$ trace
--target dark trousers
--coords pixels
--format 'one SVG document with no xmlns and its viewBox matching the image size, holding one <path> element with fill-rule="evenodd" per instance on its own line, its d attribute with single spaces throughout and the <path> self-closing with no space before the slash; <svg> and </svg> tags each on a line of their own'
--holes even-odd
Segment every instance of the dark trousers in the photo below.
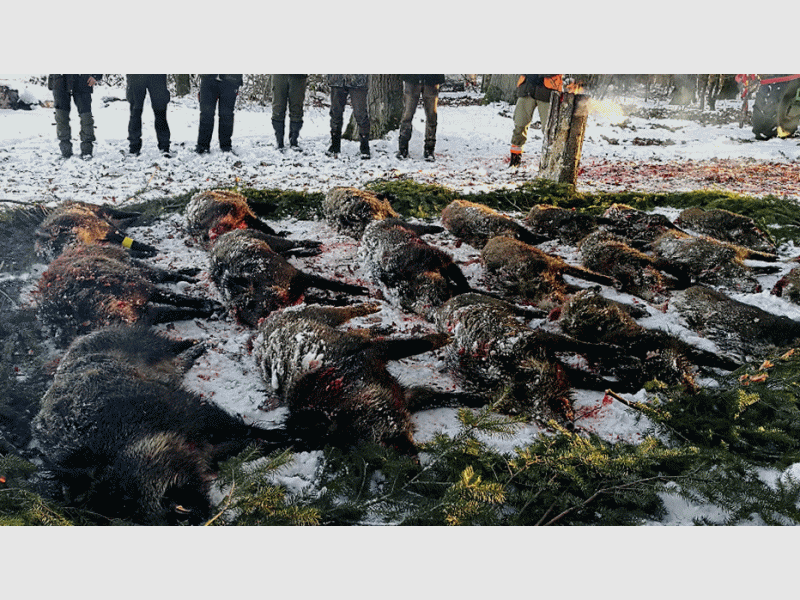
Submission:
<svg viewBox="0 0 800 600">
<path fill-rule="evenodd" d="M 126 96 L 130 106 L 130 114 L 128 128 L 128 140 L 132 152 L 137 152 L 141 149 L 142 123 L 142 116 L 144 105 L 145 97 L 149 92 L 151 105 L 154 115 L 154 122 L 158 146 L 161 151 L 168 151 L 170 143 L 170 132 L 166 116 L 167 106 L 171 97 L 167 88 L 167 75 L 129 75 L 127 79 Z"/>
<path fill-rule="evenodd" d="M 289 109 L 289 120 L 295 122 L 302 121 L 304 116 L 303 108 L 307 79 L 307 75 L 291 75 L 277 74 L 272 76 L 273 80 L 272 91 L 273 95 L 272 106 L 272 120 L 284 122 L 286 113 L 287 105 Z"/>
<path fill-rule="evenodd" d="M 330 120 L 331 131 L 332 137 L 336 138 L 341 137 L 343 125 L 343 116 L 348 97 L 349 95 L 353 112 L 359 131 L 359 137 L 362 139 L 369 139 L 370 121 L 367 109 L 367 97 L 368 89 L 365 87 L 331 87 L 331 97 Z"/>
<path fill-rule="evenodd" d="M 218 105 L 219 114 L 218 135 L 220 148 L 224 151 L 231 151 L 234 120 L 234 111 L 236 99 L 238 92 L 238 85 L 228 81 L 209 78 L 201 80 L 199 92 L 200 115 L 197 145 L 198 150 L 206 151 L 210 148 L 210 144 L 213 133 L 215 113 Z"/>
<path fill-rule="evenodd" d="M 412 121 L 421 94 L 423 101 L 426 118 L 424 148 L 432 153 L 435 146 L 437 124 L 438 84 L 426 85 L 419 83 L 404 82 L 404 109 L 399 131 L 399 145 L 407 149 L 409 141 L 412 135 Z"/>
<path fill-rule="evenodd" d="M 75 104 L 78 114 L 91 113 L 91 103 L 92 97 L 91 93 L 85 92 L 71 92 L 65 89 L 57 88 L 53 90 L 54 102 L 54 106 L 55 110 L 64 110 L 69 112 L 71 108 L 71 100 Z"/>
</svg>

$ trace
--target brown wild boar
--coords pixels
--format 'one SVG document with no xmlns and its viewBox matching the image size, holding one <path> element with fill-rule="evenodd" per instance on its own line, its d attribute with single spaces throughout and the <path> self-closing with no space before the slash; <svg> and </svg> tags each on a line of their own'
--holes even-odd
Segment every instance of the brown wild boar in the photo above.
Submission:
<svg viewBox="0 0 800 600">
<path fill-rule="evenodd" d="M 124 249 L 112 246 L 91 246 L 75 245 L 68 248 L 48 266 L 37 283 L 38 316 L 51 330 L 59 344 L 69 342 L 72 338 L 103 326 L 120 323 L 133 323 L 152 324 L 199 317 L 209 317 L 223 307 L 209 299 L 191 297 L 160 288 L 156 284 L 173 281 L 194 281 L 186 275 L 153 267 L 130 257 Z"/>
<path fill-rule="evenodd" d="M 274 251 L 285 256 L 309 256 L 319 254 L 322 242 L 310 240 L 291 240 L 280 234 L 259 218 L 252 210 L 244 196 L 235 192 L 222 190 L 213 190 L 199 193 L 192 197 L 186 208 L 187 228 L 190 234 L 199 239 L 202 245 L 207 248 L 222 234 L 235 229 L 248 229 L 262 232 Z"/>
<path fill-rule="evenodd" d="M 464 200 L 455 200 L 444 208 L 441 214 L 441 220 L 445 229 L 460 240 L 479 250 L 487 243 L 490 238 L 501 235 L 513 238 L 532 245 L 547 241 L 545 237 L 534 233 L 522 226 L 515 220 L 485 205 Z"/>
<path fill-rule="evenodd" d="M 714 342 L 722 352 L 740 362 L 751 360 L 761 360 L 767 353 L 795 344 L 800 336 L 800 323 L 785 316 L 775 315 L 755 306 L 735 300 L 720 292 L 701 286 L 693 286 L 683 291 L 675 293 L 671 303 L 686 321 L 689 328 Z"/>
<path fill-rule="evenodd" d="M 609 346 L 581 342 L 568 337 L 529 327 L 518 319 L 513 305 L 498 299 L 475 293 L 467 293 L 453 298 L 444 303 L 436 313 L 436 325 L 441 332 L 451 334 L 453 340 L 447 347 L 447 361 L 453 373 L 468 390 L 487 395 L 487 400 L 502 412 L 526 414 L 544 424 L 552 418 L 563 424 L 570 424 L 573 419 L 571 387 L 606 388 L 612 383 L 585 371 L 569 366 L 558 357 L 558 353 L 579 354 L 593 361 L 598 354 L 614 353 L 615 349 Z"/>
<path fill-rule="evenodd" d="M 566 282 L 562 276 L 568 275 L 585 280 L 612 286 L 616 283 L 613 278 L 599 274 L 579 266 L 570 265 L 558 257 L 552 256 L 533 246 L 506 236 L 495 236 L 488 241 L 481 252 L 481 257 L 486 270 L 487 285 L 516 301 L 529 302 L 546 309 L 561 305 L 567 295 L 581 289 Z"/>
<path fill-rule="evenodd" d="M 767 233 L 760 229 L 751 218 L 722 209 L 705 210 L 698 207 L 693 207 L 682 211 L 675 220 L 675 224 L 700 235 L 705 235 L 721 241 L 729 243 L 773 256 L 773 260 L 777 260 L 775 245 Z M 766 257 L 759 260 L 768 260 Z"/>
<path fill-rule="evenodd" d="M 394 305 L 427 318 L 444 302 L 454 296 L 471 290 L 469 283 L 461 270 L 449 254 L 429 244 L 407 227 L 404 222 L 392 218 L 373 222 L 366 227 L 358 253 L 373 281 L 380 286 L 387 300 Z"/>
<path fill-rule="evenodd" d="M 608 344 L 621 348 L 629 355 L 629 359 L 621 361 L 616 357 L 609 361 L 600 361 L 604 369 L 618 378 L 625 388 L 636 390 L 648 381 L 655 379 L 667 384 L 682 384 L 691 390 L 696 389 L 695 377 L 699 366 L 733 370 L 740 365 L 735 361 L 695 347 L 664 331 L 647 329 L 635 321 L 630 310 L 606 298 L 596 288 L 583 290 L 568 299 L 560 314 L 559 325 L 565 333 L 578 340 Z M 622 389 L 618 383 L 615 388 Z"/>
<path fill-rule="evenodd" d="M 133 256 L 153 256 L 158 252 L 154 247 L 132 239 L 123 234 L 122 230 L 140 215 L 137 213 L 124 211 L 106 206 L 74 201 L 67 201 L 50 211 L 35 232 L 37 253 L 48 260 L 52 260 L 59 255 L 66 246 L 77 243 L 119 245 L 129 250 Z"/>
<path fill-rule="evenodd" d="M 362 329 L 339 330 L 335 327 L 353 317 L 376 312 L 378 305 L 364 304 L 354 307 L 324 307 L 307 305 L 283 309 L 272 314 L 261 323 L 254 345 L 254 354 L 263 378 L 289 410 L 285 428 L 296 449 L 318 448 L 326 444 L 348 447 L 365 442 L 381 443 L 412 455 L 416 454 L 410 417 L 412 411 L 423 407 L 449 405 L 466 397 L 474 400 L 475 396 L 441 394 L 422 388 L 405 388 L 387 369 L 387 363 L 440 348 L 447 343 L 449 336 L 436 333 L 418 336 L 384 337 Z"/>
<path fill-rule="evenodd" d="M 268 432 L 250 426 L 182 386 L 183 374 L 203 349 L 191 340 L 174 341 L 143 327 L 118 326 L 99 330 L 74 340 L 61 360 L 51 386 L 42 398 L 41 409 L 32 422 L 32 434 L 44 457 L 44 468 L 50 481 L 49 490 L 57 499 L 86 508 L 106 517 L 123 519 L 142 524 L 162 525 L 183 523 L 200 524 L 210 517 L 209 489 L 218 463 Z"/>
<path fill-rule="evenodd" d="M 306 291 L 310 288 L 339 292 L 350 295 L 368 295 L 369 290 L 362 286 L 353 285 L 304 272 L 294 267 L 284 257 L 272 250 L 264 234 L 255 230 L 238 229 L 220 235 L 209 253 L 209 274 L 219 290 L 231 314 L 242 323 L 255 327 L 261 318 L 265 317 L 275 310 L 301 302 Z"/>
</svg>

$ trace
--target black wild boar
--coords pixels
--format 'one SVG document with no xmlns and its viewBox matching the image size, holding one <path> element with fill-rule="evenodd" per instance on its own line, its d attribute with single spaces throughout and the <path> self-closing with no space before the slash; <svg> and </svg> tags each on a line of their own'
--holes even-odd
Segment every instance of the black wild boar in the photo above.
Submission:
<svg viewBox="0 0 800 600">
<path fill-rule="evenodd" d="M 570 244 L 576 244 L 589 234 L 596 230 L 598 226 L 612 222 L 604 218 L 579 212 L 573 209 L 567 209 L 549 205 L 535 205 L 529 212 L 523 220 L 526 227 L 533 233 L 549 240 L 558 240 Z"/>
<path fill-rule="evenodd" d="M 617 280 L 621 291 L 634 295 L 652 303 L 664 302 L 668 297 L 669 291 L 687 285 L 662 272 L 665 262 L 656 259 L 628 245 L 620 238 L 601 229 L 583 238 L 579 246 L 583 266 L 593 271 L 605 274 Z"/>
<path fill-rule="evenodd" d="M 655 239 L 651 245 L 652 252 L 659 261 L 661 268 L 683 281 L 723 287 L 742 293 L 758 293 L 762 287 L 755 277 L 756 274 L 775 273 L 780 269 L 775 266 L 749 266 L 744 263 L 745 259 L 753 256 L 753 251 L 708 237 L 697 237 L 678 231 L 668 231 Z"/>
<path fill-rule="evenodd" d="M 368 330 L 337 330 L 336 326 L 355 316 L 376 312 L 378 305 L 365 304 L 354 307 L 324 307 L 309 305 L 287 308 L 272 314 L 261 323 L 254 345 L 254 353 L 263 378 L 290 410 L 284 426 L 296 449 L 319 447 L 326 444 L 348 447 L 363 442 L 381 443 L 415 456 L 410 411 L 434 405 L 449 405 L 461 398 L 453 394 L 421 393 L 425 388 L 406 389 L 387 369 L 387 363 L 440 348 L 447 343 L 449 336 L 437 333 L 419 336 L 389 338 L 376 335 Z"/>
<path fill-rule="evenodd" d="M 50 211 L 35 232 L 37 252 L 48 260 L 52 260 L 59 255 L 66 246 L 78 243 L 90 245 L 95 244 L 119 245 L 128 249 L 135 256 L 153 256 L 158 252 L 154 247 L 131 239 L 122 233 L 121 229 L 138 217 L 138 213 L 122 211 L 111 207 L 74 201 L 67 201 Z"/>
<path fill-rule="evenodd" d="M 152 324 L 198 317 L 208 317 L 222 308 L 219 304 L 209 299 L 191 297 L 160 288 L 155 284 L 173 281 L 193 281 L 189 276 L 156 268 L 132 258 L 122 248 L 111 246 L 91 246 L 75 245 L 68 248 L 50 264 L 37 283 L 38 317 L 51 329 L 58 343 L 66 343 L 76 336 L 107 325 L 122 323 Z"/>
<path fill-rule="evenodd" d="M 314 288 L 352 295 L 369 295 L 365 287 L 348 284 L 301 271 L 293 266 L 283 256 L 273 251 L 264 233 L 246 229 L 239 229 L 222 234 L 209 252 L 209 275 L 220 291 L 229 310 L 236 319 L 253 327 L 257 326 L 259 320 L 275 310 L 301 302 L 307 289 Z"/>
<path fill-rule="evenodd" d="M 142 327 L 119 326 L 100 330 L 76 339 L 64 355 L 32 425 L 33 436 L 44 457 L 44 466 L 52 494 L 110 518 L 119 518 L 143 524 L 201 523 L 210 517 L 211 504 L 208 494 L 216 463 L 241 450 L 262 433 L 182 386 L 183 374 L 203 349 L 190 340 L 174 341 Z"/>
<path fill-rule="evenodd" d="M 202 245 L 206 248 L 222 234 L 235 229 L 248 229 L 262 232 L 274 251 L 285 256 L 309 256 L 319 254 L 322 242 L 310 240 L 291 240 L 275 231 L 252 211 L 245 197 L 235 192 L 222 190 L 215 190 L 197 193 L 186 206 L 187 228 L 190 234 L 199 239 Z"/>
<path fill-rule="evenodd" d="M 775 245 L 767 233 L 760 229 L 751 218 L 722 209 L 705 210 L 701 208 L 695 207 L 682 211 L 676 219 L 674 224 L 702 235 L 706 235 L 721 241 L 729 243 L 773 256 L 773 260 L 777 260 Z M 759 260 L 768 260 L 766 257 Z"/>
<path fill-rule="evenodd" d="M 481 249 L 491 237 L 502 235 L 516 239 L 529 244 L 537 244 L 547 240 L 546 237 L 536 234 L 527 229 L 511 218 L 485 205 L 464 200 L 455 200 L 444 208 L 441 214 L 441 220 L 445 229 L 457 238 L 477 249 Z"/>
<path fill-rule="evenodd" d="M 590 358 L 600 353 L 614 352 L 614 348 L 577 341 L 568 337 L 529 327 L 518 319 L 513 305 L 498 299 L 468 292 L 444 303 L 436 313 L 436 323 L 439 331 L 453 335 L 452 341 L 447 347 L 447 360 L 454 374 L 468 390 L 485 394 L 503 412 L 524 414 L 545 423 L 552 418 L 565 425 L 573 421 L 571 393 L 572 386 L 605 389 L 613 383 L 569 366 L 557 358 L 557 353 L 576 353 Z"/>
<path fill-rule="evenodd" d="M 776 283 L 771 290 L 771 294 L 783 298 L 792 303 L 796 304 L 800 304 L 800 267 L 793 269 L 778 281 Z"/>
<path fill-rule="evenodd" d="M 451 297 L 471 290 L 469 283 L 460 268 L 447 253 L 429 244 L 400 221 L 392 219 L 373 221 L 365 230 L 359 250 L 359 255 L 373 281 L 381 287 L 387 300 L 394 305 L 428 318 L 436 308 Z"/>
<path fill-rule="evenodd" d="M 562 276 L 570 275 L 580 279 L 613 286 L 616 282 L 613 278 L 593 272 L 579 266 L 570 265 L 558 257 L 552 256 L 533 246 L 506 236 L 495 236 L 488 241 L 481 252 L 482 261 L 486 269 L 486 279 L 491 288 L 499 290 L 516 301 L 531 302 L 543 308 L 551 308 L 562 304 L 566 296 L 580 289 L 566 282 Z"/>
<path fill-rule="evenodd" d="M 649 380 L 656 379 L 668 384 L 682 384 L 691 390 L 696 389 L 695 377 L 697 372 L 696 366 L 705 366 L 733 371 L 739 364 L 733 360 L 699 349 L 664 331 L 647 329 L 635 321 L 629 309 L 602 296 L 597 289 L 587 289 L 577 293 L 566 302 L 560 314 L 559 325 L 564 332 L 578 340 L 609 344 L 623 349 L 630 356 L 625 360 L 600 361 L 609 373 L 619 378 L 626 388 L 636 390 Z"/>
<path fill-rule="evenodd" d="M 613 204 L 603 214 L 604 223 L 603 228 L 621 238 L 630 246 L 640 250 L 644 249 L 659 236 L 668 231 L 679 230 L 665 215 L 644 212 L 623 204 Z"/>
<path fill-rule="evenodd" d="M 400 215 L 394 210 L 386 197 L 352 187 L 335 187 L 327 193 L 322 204 L 322 209 L 326 222 L 337 232 L 351 237 L 360 240 L 367 225 L 375 220 L 394 219 L 401 220 Z M 406 224 L 419 235 L 443 232 L 443 227 L 421 224 Z"/>
<path fill-rule="evenodd" d="M 784 316 L 778 316 L 752 305 L 737 301 L 722 293 L 702 286 L 693 286 L 681 292 L 676 292 L 672 300 L 672 304 L 686 321 L 689 328 L 714 342 L 726 354 L 741 362 L 753 359 L 761 359 L 767 353 L 783 347 L 795 344 L 800 336 L 800 323 Z"/>
</svg>

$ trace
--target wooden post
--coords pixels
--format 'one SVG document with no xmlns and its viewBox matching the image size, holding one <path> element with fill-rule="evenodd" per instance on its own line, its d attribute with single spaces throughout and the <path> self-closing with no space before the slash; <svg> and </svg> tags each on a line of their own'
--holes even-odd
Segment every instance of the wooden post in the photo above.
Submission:
<svg viewBox="0 0 800 600">
<path fill-rule="evenodd" d="M 539 177 L 561 183 L 576 184 L 581 152 L 588 115 L 588 95 L 552 92 L 550 102 L 550 108 L 548 121 L 543 131 L 543 144 L 539 170 Z"/>
</svg>

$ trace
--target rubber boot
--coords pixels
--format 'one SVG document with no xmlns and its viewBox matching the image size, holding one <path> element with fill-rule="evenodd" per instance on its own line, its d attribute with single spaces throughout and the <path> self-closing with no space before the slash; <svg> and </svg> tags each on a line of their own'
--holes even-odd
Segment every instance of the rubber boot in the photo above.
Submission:
<svg viewBox="0 0 800 600">
<path fill-rule="evenodd" d="M 405 138 L 401 135 L 399 139 L 399 148 L 396 157 L 401 160 L 408 158 L 409 154 L 409 139 Z"/>
<path fill-rule="evenodd" d="M 337 156 L 341 151 L 341 131 L 331 131 L 331 143 L 329 148 L 326 153 L 329 156 Z"/>
<path fill-rule="evenodd" d="M 363 133 L 360 137 L 360 152 L 361 158 L 365 160 L 371 157 L 369 145 L 369 139 L 368 134 L 363 136 Z"/>
<path fill-rule="evenodd" d="M 434 145 L 426 143 L 424 149 L 424 160 L 430 162 L 435 161 L 434 149 Z"/>
<path fill-rule="evenodd" d="M 80 114 L 80 138 L 81 158 L 91 158 L 93 151 L 93 144 L 95 140 L 94 131 L 94 122 L 92 113 L 88 112 Z"/>
<path fill-rule="evenodd" d="M 275 134 L 276 141 L 278 150 L 283 151 L 284 149 L 284 141 L 285 125 L 284 121 L 280 120 L 273 119 L 272 123 Z"/>
<path fill-rule="evenodd" d="M 290 121 L 290 127 L 289 138 L 290 148 L 295 151 L 302 152 L 302 150 L 299 146 L 298 142 L 299 138 L 299 133 L 303 124 L 303 120 L 297 121 Z"/>
<path fill-rule="evenodd" d="M 55 110 L 56 131 L 61 153 L 64 158 L 69 158 L 73 154 L 71 138 L 71 130 L 69 120 L 69 110 Z"/>
</svg>

